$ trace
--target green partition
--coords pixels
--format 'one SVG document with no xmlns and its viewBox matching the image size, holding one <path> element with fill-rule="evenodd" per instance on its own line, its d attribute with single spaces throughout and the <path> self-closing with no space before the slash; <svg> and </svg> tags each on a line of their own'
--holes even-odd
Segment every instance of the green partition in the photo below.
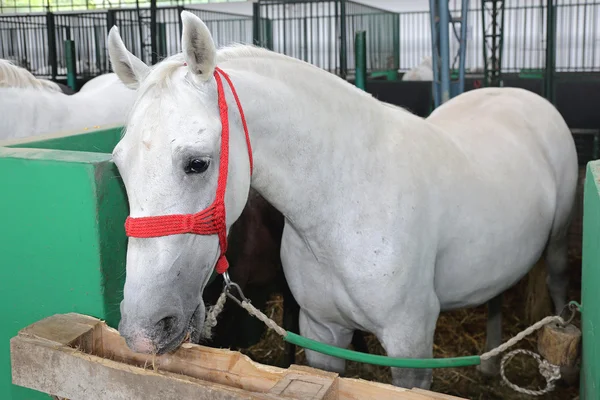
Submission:
<svg viewBox="0 0 600 400">
<path fill-rule="evenodd" d="M 582 245 L 582 307 L 582 363 L 580 389 L 580 400 L 593 400 L 600 399 L 600 341 L 596 335 L 600 336 L 600 302 L 598 296 L 598 285 L 600 285 L 600 160 L 588 162 L 584 190 L 583 236 Z"/>
<path fill-rule="evenodd" d="M 9 351 L 9 340 L 21 329 L 36 321 L 57 313 L 78 312 L 106 320 L 109 325 L 116 327 L 120 318 L 119 306 L 125 274 L 126 239 L 123 224 L 128 212 L 126 193 L 110 154 L 121 134 L 121 126 L 110 129 L 97 129 L 78 134 L 64 134 L 0 144 L 0 244 L 0 270 L 2 313 L 2 323 L 0 327 L 1 354 L 0 375 L 0 400 L 49 399 L 48 395 L 12 385 Z"/>
</svg>

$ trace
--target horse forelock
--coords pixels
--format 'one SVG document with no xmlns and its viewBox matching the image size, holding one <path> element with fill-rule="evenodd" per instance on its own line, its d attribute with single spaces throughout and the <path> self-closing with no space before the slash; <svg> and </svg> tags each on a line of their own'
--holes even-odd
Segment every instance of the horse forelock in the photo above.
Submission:
<svg viewBox="0 0 600 400">
<path fill-rule="evenodd" d="M 15 65 L 9 60 L 0 59 L 0 87 L 27 88 L 31 88 L 39 90 L 54 92 L 62 92 L 59 86 L 55 83 L 51 81 L 38 79 L 26 69 L 19 66 Z"/>
</svg>

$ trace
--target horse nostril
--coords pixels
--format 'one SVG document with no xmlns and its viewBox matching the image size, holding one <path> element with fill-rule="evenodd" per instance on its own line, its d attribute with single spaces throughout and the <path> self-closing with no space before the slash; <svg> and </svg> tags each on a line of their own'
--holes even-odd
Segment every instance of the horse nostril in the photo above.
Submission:
<svg viewBox="0 0 600 400">
<path fill-rule="evenodd" d="M 173 316 L 169 316 L 160 320 L 157 324 L 157 329 L 164 332 L 170 332 L 176 327 L 177 323 L 177 318 Z"/>
</svg>

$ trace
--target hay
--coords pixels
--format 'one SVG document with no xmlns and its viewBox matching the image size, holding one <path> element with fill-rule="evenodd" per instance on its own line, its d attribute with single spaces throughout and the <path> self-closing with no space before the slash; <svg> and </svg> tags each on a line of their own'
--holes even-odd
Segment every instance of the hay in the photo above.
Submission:
<svg viewBox="0 0 600 400">
<path fill-rule="evenodd" d="M 486 307 L 482 306 L 474 309 L 443 313 L 438 320 L 434 342 L 434 357 L 464 356 L 483 353 L 485 341 L 485 330 L 487 314 Z M 478 373 L 474 367 L 445 369 L 434 370 L 434 376 L 431 390 L 469 399 L 503 400 L 522 400 L 531 398 L 514 392 L 502 384 L 500 378 L 487 378 Z M 507 340 L 528 326 L 522 300 L 527 281 L 523 281 L 505 294 L 505 301 L 503 305 L 503 316 L 504 320 L 503 339 Z M 256 361 L 271 365 L 280 365 L 284 355 L 283 341 L 274 331 L 267 331 L 259 343 L 242 351 Z M 507 368 L 507 377 L 513 382 L 523 387 L 540 388 L 545 385 L 545 380 L 537 373 L 537 365 L 533 359 L 522 357 L 516 357 Z M 389 368 L 348 362 L 345 376 L 387 383 L 391 383 L 391 374 Z M 540 398 L 545 399 L 567 400 L 574 399 L 578 394 L 578 386 L 568 386 L 561 381 L 554 392 Z M 269 303 L 268 315 L 280 324 L 282 319 L 282 298 L 276 295 Z M 372 334 L 366 337 L 369 353 L 386 355 L 379 342 Z M 515 347 L 535 350 L 536 340 L 533 334 Z M 299 349 L 296 354 L 296 364 L 307 365 L 303 350 Z M 570 294 L 570 299 L 579 299 L 579 293 L 574 289 Z M 574 322 L 579 326 L 579 320 Z"/>
<path fill-rule="evenodd" d="M 434 357 L 464 356 L 483 353 L 487 314 L 486 305 L 471 309 L 442 313 L 437 324 L 434 342 Z M 502 384 L 500 377 L 494 378 L 486 378 L 473 367 L 451 369 L 440 369 L 434 370 L 432 390 L 438 392 L 475 400 L 529 400 L 533 398 L 519 394 Z M 503 305 L 503 340 L 507 340 L 532 324 L 529 321 L 533 313 L 537 317 L 535 322 L 550 312 L 547 301 L 541 301 L 542 309 L 534 310 L 530 307 L 534 303 L 530 290 L 532 285 L 536 287 L 536 291 L 544 295 L 545 285 L 544 272 L 539 270 L 539 267 L 504 294 Z M 582 185 L 585 168 L 580 169 L 580 184 L 578 192 L 578 206 L 577 215 L 570 232 L 569 258 L 571 277 L 568 299 L 580 301 L 581 279 L 581 218 Z M 241 351 L 262 364 L 280 365 L 283 359 L 284 347 L 283 342 L 277 334 L 268 330 L 259 343 Z M 514 383 L 526 388 L 541 388 L 545 386 L 545 381 L 537 371 L 537 363 L 531 358 L 516 356 L 507 368 L 507 377 Z M 391 376 L 389 368 L 361 364 L 348 361 L 345 376 L 370 380 L 391 384 Z M 571 400 L 577 398 L 579 390 L 578 383 L 570 386 L 561 379 L 553 392 L 537 398 L 548 400 Z M 275 296 L 268 304 L 267 314 L 281 325 L 282 319 L 282 300 L 280 296 Z M 366 337 L 370 353 L 386 355 L 377 339 L 372 334 Z M 514 347 L 536 351 L 536 336 L 532 335 Z M 296 364 L 307 365 L 303 349 L 298 349 L 296 356 Z M 580 326 L 579 314 L 573 322 L 576 326 Z M 543 280 L 543 285 L 539 285 L 538 279 Z"/>
</svg>

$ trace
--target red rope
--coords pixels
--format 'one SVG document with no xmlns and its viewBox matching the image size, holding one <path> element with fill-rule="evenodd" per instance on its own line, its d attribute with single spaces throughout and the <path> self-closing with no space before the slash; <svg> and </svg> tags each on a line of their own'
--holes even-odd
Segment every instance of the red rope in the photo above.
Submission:
<svg viewBox="0 0 600 400">
<path fill-rule="evenodd" d="M 221 75 L 225 78 L 235 99 L 240 115 L 245 135 L 248 151 L 251 174 L 253 169 L 253 163 L 252 152 L 248 130 L 242 106 L 233 84 L 226 73 L 217 67 L 214 73 L 217 89 L 219 112 L 222 125 L 221 142 L 221 148 L 218 180 L 215 200 L 208 208 L 195 214 L 180 214 L 144 217 L 137 218 L 127 217 L 125 227 L 127 237 L 148 238 L 179 234 L 218 235 L 220 248 L 220 255 L 216 265 L 216 272 L 222 274 L 228 269 L 228 263 L 225 256 L 227 248 L 226 215 L 224 202 L 228 175 L 229 149 L 229 127 L 228 108 L 224 92 Z"/>
<path fill-rule="evenodd" d="M 249 154 L 250 171 L 250 175 L 252 175 L 253 167 L 253 161 L 252 150 L 246 121 L 242 106 L 234 86 L 230 79 L 231 78 L 220 69 L 221 68 L 215 67 L 216 71 L 220 72 L 223 76 L 227 82 L 231 90 L 237 105 L 240 115 L 243 127 L 245 134 L 246 141 Z"/>
</svg>

